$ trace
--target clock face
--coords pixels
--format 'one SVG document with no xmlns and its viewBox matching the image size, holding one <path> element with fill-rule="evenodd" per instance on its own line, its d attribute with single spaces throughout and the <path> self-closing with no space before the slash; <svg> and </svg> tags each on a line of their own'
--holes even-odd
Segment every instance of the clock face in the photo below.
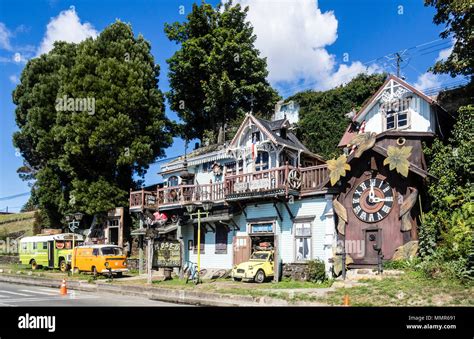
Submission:
<svg viewBox="0 0 474 339">
<path fill-rule="evenodd" d="M 357 186 L 352 198 L 352 206 L 354 214 L 361 220 L 365 222 L 377 222 L 385 218 L 391 211 L 393 204 L 393 191 L 389 184 L 383 180 L 376 178 L 372 178 L 364 181 Z"/>
</svg>

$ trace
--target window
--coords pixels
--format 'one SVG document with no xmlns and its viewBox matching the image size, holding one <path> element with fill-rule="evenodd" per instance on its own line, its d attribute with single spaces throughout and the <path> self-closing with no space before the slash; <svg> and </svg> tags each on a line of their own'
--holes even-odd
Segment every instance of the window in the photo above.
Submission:
<svg viewBox="0 0 474 339">
<path fill-rule="evenodd" d="M 119 219 L 109 219 L 108 222 L 108 226 L 119 226 Z"/>
<path fill-rule="evenodd" d="M 309 221 L 294 222 L 295 247 L 295 257 L 296 261 L 306 261 L 311 259 L 311 222 Z"/>
<path fill-rule="evenodd" d="M 261 136 L 260 131 L 255 131 L 257 132 L 253 132 L 252 135 L 252 142 L 259 142 L 261 140 Z"/>
<path fill-rule="evenodd" d="M 177 176 L 173 176 L 169 178 L 168 179 L 168 187 L 171 187 L 178 186 L 178 178 Z"/>
<path fill-rule="evenodd" d="M 42 248 L 45 249 L 47 249 L 47 242 L 43 242 L 42 244 Z"/>
<path fill-rule="evenodd" d="M 97 248 L 93 249 L 92 254 L 92 255 L 97 256 L 99 255 L 99 250 L 100 249 Z"/>
<path fill-rule="evenodd" d="M 226 254 L 227 252 L 227 244 L 228 232 L 227 228 L 223 225 L 221 224 L 217 224 L 216 226 L 215 241 L 215 253 L 218 254 Z"/>
<path fill-rule="evenodd" d="M 22 245 L 22 249 L 25 250 L 27 249 L 27 243 L 23 243 Z"/>
<path fill-rule="evenodd" d="M 33 242 L 33 249 L 37 249 L 37 242 Z"/>
<path fill-rule="evenodd" d="M 202 254 L 204 253 L 205 245 L 205 230 L 202 226 L 201 228 L 200 237 L 200 253 Z M 193 249 L 195 254 L 197 253 L 198 239 L 198 229 L 196 225 L 194 228 L 194 241 L 193 239 L 194 244 Z"/>
<path fill-rule="evenodd" d="M 243 173 L 243 160 L 241 160 L 237 162 L 233 162 L 227 163 L 225 165 L 225 174 L 228 175 L 233 175 L 237 174 L 237 170 L 239 174 Z M 238 168 L 235 167 L 238 166 Z"/>
<path fill-rule="evenodd" d="M 259 151 L 257 157 L 255 161 L 255 169 L 256 171 L 260 171 L 265 170 L 269 168 L 269 153 L 264 151 Z"/>
<path fill-rule="evenodd" d="M 102 251 L 102 255 L 122 255 L 123 253 L 121 248 L 117 247 L 103 247 L 101 251 Z"/>
<path fill-rule="evenodd" d="M 251 233 L 253 234 L 264 233 L 273 233 L 273 222 L 268 222 L 270 223 L 260 223 L 250 224 Z"/>
<path fill-rule="evenodd" d="M 406 110 L 397 112 L 392 110 L 393 111 L 388 111 L 386 114 L 386 130 L 395 129 L 400 129 L 407 128 L 409 125 L 409 113 L 408 109 Z"/>
</svg>

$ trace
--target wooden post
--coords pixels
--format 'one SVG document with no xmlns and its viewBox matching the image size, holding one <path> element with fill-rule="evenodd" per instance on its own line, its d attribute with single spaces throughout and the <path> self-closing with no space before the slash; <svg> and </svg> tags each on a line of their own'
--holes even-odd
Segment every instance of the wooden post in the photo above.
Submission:
<svg viewBox="0 0 474 339">
<path fill-rule="evenodd" d="M 145 205 L 144 194 L 144 189 L 142 188 L 141 203 L 141 207 L 142 211 Z"/>
<path fill-rule="evenodd" d="M 139 271 L 139 275 L 142 275 L 143 273 L 143 248 L 140 244 L 142 244 L 141 240 L 140 242 L 140 237 L 143 237 L 143 235 L 139 235 Z M 140 229 L 143 229 L 143 221 L 141 217 L 139 222 L 140 224 Z"/>
<path fill-rule="evenodd" d="M 286 198 L 288 198 L 288 183 L 287 183 L 289 172 L 289 165 L 288 161 L 286 161 L 285 166 L 285 175 L 284 180 L 285 190 Z"/>
</svg>

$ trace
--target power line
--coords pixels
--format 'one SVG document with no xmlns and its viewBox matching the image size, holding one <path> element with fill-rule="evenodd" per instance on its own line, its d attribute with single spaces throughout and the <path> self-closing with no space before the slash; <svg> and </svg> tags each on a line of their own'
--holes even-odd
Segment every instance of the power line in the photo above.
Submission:
<svg viewBox="0 0 474 339">
<path fill-rule="evenodd" d="M 0 198 L 0 201 L 10 200 L 18 197 L 29 195 L 32 193 L 28 192 L 24 192 L 26 193 L 22 193 L 14 195 L 4 197 Z"/>
<path fill-rule="evenodd" d="M 389 62 L 393 60 L 397 60 L 396 54 L 398 53 L 402 56 L 409 51 L 419 49 L 424 46 L 423 51 L 446 43 L 450 44 L 450 42 L 445 41 L 441 37 L 430 41 L 421 43 L 386 55 L 378 57 L 360 64 L 365 65 L 373 64 L 383 59 Z M 311 89 L 312 86 L 318 83 L 318 79 L 314 81 L 308 82 L 301 84 L 285 88 L 280 94 L 285 97 L 294 92 L 306 89 Z M 434 46 L 424 47 L 432 44 L 440 41 L 444 41 L 441 43 Z M 391 64 L 382 68 L 386 68 L 388 66 L 394 67 L 395 70 L 397 70 L 397 66 L 390 63 Z M 404 60 L 400 60 L 399 68 L 403 68 L 401 62 Z M 351 75 L 359 71 L 355 71 L 347 74 Z M 446 46 L 447 49 L 449 46 Z M 417 53 L 414 53 L 415 56 Z"/>
</svg>

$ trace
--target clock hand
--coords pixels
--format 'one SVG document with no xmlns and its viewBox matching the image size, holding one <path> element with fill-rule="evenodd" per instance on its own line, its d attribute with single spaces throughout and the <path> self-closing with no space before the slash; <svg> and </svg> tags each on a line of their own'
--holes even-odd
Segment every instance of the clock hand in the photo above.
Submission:
<svg viewBox="0 0 474 339">
<path fill-rule="evenodd" d="M 373 202 L 375 203 L 388 201 L 387 198 L 383 198 L 375 197 L 372 199 L 372 203 Z"/>
<path fill-rule="evenodd" d="M 374 186 L 372 185 L 370 185 L 369 200 L 369 202 L 374 202 L 375 194 L 374 190 Z"/>
</svg>

